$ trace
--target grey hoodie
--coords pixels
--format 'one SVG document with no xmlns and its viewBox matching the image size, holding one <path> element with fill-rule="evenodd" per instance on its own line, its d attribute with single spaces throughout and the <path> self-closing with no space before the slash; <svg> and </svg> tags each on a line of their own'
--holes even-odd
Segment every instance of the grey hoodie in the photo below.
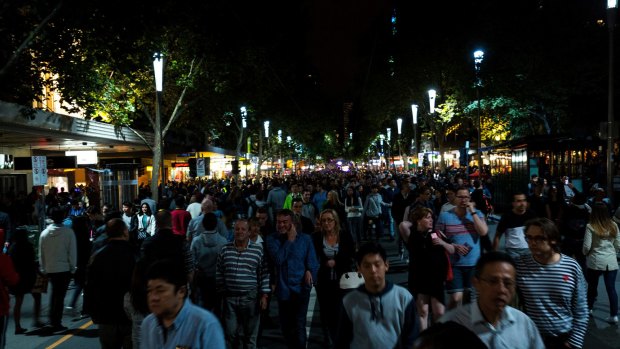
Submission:
<svg viewBox="0 0 620 349">
<path fill-rule="evenodd" d="M 217 258 L 222 248 L 227 242 L 227 240 L 215 230 L 211 231 L 205 231 L 193 239 L 190 248 L 194 257 L 195 268 L 205 273 L 205 276 L 215 278 L 216 270 Z"/>
</svg>

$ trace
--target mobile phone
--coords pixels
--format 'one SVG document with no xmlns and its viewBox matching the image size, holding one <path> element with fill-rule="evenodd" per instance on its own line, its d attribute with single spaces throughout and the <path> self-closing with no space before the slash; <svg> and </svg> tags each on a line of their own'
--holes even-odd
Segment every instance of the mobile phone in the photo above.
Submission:
<svg viewBox="0 0 620 349">
<path fill-rule="evenodd" d="M 437 234 L 435 233 L 431 233 L 431 237 L 433 241 L 434 240 L 438 238 Z"/>
<path fill-rule="evenodd" d="M 472 246 L 468 243 L 467 242 L 463 243 L 464 246 L 468 248 L 468 252 L 465 254 L 467 254 L 472 250 Z"/>
</svg>

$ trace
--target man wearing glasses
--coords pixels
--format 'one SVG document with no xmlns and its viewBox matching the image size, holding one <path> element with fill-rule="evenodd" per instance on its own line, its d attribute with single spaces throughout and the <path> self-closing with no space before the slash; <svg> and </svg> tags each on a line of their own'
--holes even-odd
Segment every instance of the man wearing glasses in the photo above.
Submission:
<svg viewBox="0 0 620 349">
<path fill-rule="evenodd" d="M 523 304 L 525 313 L 529 315 L 537 326 L 543 338 L 546 348 L 550 349 L 559 348 L 579 348 L 583 346 L 588 320 L 588 311 L 586 297 L 586 284 L 581 268 L 577 262 L 572 258 L 560 253 L 560 246 L 561 236 L 557 227 L 552 221 L 546 218 L 537 218 L 526 222 L 525 237 L 531 252 L 531 256 L 523 256 L 516 261 L 517 269 L 517 284 L 519 296 Z"/>
<path fill-rule="evenodd" d="M 483 213 L 479 210 L 475 208 L 475 204 L 470 201 L 470 194 L 468 189 L 464 187 L 459 187 L 456 192 L 456 207 L 439 215 L 436 225 L 436 228 L 444 233 L 455 248 L 455 252 L 451 257 L 451 261 L 453 273 L 453 279 L 445 284 L 447 292 L 450 296 L 448 307 L 450 309 L 454 308 L 462 302 L 464 291 L 472 288 L 471 282 L 474 271 L 474 267 L 481 254 L 481 249 L 480 240 L 482 236 L 486 236 L 488 232 L 488 227 L 485 221 Z"/>
<path fill-rule="evenodd" d="M 494 251 L 482 256 L 476 263 L 473 284 L 478 293 L 477 302 L 468 304 L 450 311 L 441 318 L 440 322 L 453 321 L 466 327 L 477 335 L 488 347 L 497 349 L 506 348 L 523 348 L 532 349 L 545 348 L 542 339 L 533 321 L 526 315 L 520 311 L 508 305 L 511 301 L 515 293 L 516 279 L 516 272 L 514 260 L 507 253 Z"/>
</svg>

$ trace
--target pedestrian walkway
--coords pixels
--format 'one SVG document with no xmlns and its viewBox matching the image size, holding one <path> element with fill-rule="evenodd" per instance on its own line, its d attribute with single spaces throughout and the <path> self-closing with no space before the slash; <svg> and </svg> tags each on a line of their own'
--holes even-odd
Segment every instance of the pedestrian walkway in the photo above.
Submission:
<svg viewBox="0 0 620 349">
<path fill-rule="evenodd" d="M 10 317 L 7 333 L 7 348 L 58 349 L 91 348 L 99 348 L 96 325 L 92 324 L 90 318 L 82 319 L 76 314 L 65 312 L 62 323 L 70 329 L 62 333 L 49 334 L 39 330 L 33 330 L 31 326 L 32 320 L 32 297 L 27 295 L 24 302 L 22 313 L 22 325 L 30 331 L 23 335 L 14 335 L 14 324 Z M 599 297 L 594 307 L 594 311 L 589 323 L 584 348 L 589 349 L 620 349 L 620 330 L 618 325 L 611 325 L 604 321 L 608 315 L 608 302 L 602 280 L 598 287 Z M 400 258 L 397 243 L 384 238 L 381 242 L 387 250 L 390 267 L 387 278 L 391 282 L 405 286 L 407 281 L 407 269 L 406 260 Z M 266 325 L 259 340 L 259 348 L 270 349 L 286 349 L 279 325 L 277 301 L 273 300 L 270 307 L 270 314 L 274 323 Z M 325 348 L 323 333 L 319 315 L 320 310 L 316 301 L 316 294 L 312 292 L 308 315 L 308 349 L 316 349 Z M 43 299 L 43 305 L 42 314 L 46 315 L 49 294 L 44 294 Z M 493 238 L 497 224 L 493 219 L 489 223 L 489 232 Z M 66 297 L 67 303 L 72 293 L 70 290 Z M 620 285 L 620 279 L 615 282 L 617 290 Z"/>
</svg>

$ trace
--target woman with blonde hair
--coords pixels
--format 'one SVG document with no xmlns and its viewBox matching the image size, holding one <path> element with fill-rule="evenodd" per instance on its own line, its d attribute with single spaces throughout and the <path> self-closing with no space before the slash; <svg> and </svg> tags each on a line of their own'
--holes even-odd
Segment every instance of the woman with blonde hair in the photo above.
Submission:
<svg viewBox="0 0 620 349">
<path fill-rule="evenodd" d="M 323 204 L 322 210 L 330 209 L 335 210 L 338 216 L 340 224 L 346 222 L 346 218 L 344 208 L 344 204 L 340 200 L 338 192 L 335 190 L 330 190 L 327 194 L 327 200 Z M 345 228 L 342 225 L 341 228 Z"/>
<path fill-rule="evenodd" d="M 327 209 L 322 211 L 319 217 L 320 230 L 313 235 L 313 242 L 319 265 L 316 287 L 317 295 L 326 344 L 331 345 L 333 339 L 335 339 L 343 294 L 340 289 L 339 282 L 341 276 L 352 269 L 354 254 L 354 243 L 350 234 L 346 231 L 340 230 L 340 221 L 337 212 L 332 209 Z"/>
<path fill-rule="evenodd" d="M 618 300 L 615 288 L 615 283 L 618 269 L 617 252 L 620 251 L 620 241 L 618 235 L 618 225 L 611 219 L 606 205 L 602 204 L 595 204 L 590 215 L 590 222 L 587 224 L 584 239 L 582 252 L 587 257 L 587 271 L 585 274 L 588 286 L 587 295 L 587 299 L 588 307 L 591 314 L 597 295 L 597 291 L 599 278 L 602 274 L 609 300 L 610 308 L 610 315 L 606 321 L 614 324 L 618 322 Z"/>
</svg>

